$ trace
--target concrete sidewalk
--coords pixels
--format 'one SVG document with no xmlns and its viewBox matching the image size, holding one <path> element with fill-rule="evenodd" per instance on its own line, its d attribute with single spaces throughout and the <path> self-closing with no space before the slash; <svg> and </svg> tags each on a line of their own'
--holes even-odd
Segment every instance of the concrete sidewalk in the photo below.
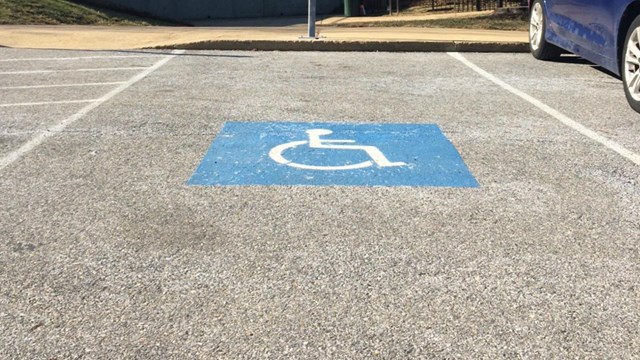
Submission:
<svg viewBox="0 0 640 360">
<path fill-rule="evenodd" d="M 0 46 L 19 48 L 107 50 L 123 50 L 157 48 L 168 49 L 229 50 L 334 51 L 466 51 L 489 52 L 513 52 L 528 51 L 527 32 L 513 31 L 427 28 L 389 27 L 350 28 L 330 26 L 339 22 L 356 21 L 349 18 L 339 17 L 319 20 L 316 28 L 318 39 L 303 39 L 308 34 L 305 23 L 294 22 L 287 26 L 248 26 L 241 21 L 211 22 L 209 26 L 183 27 L 83 26 L 0 26 Z M 397 21 L 399 17 L 356 18 L 359 21 L 383 21 L 388 18 Z"/>
</svg>

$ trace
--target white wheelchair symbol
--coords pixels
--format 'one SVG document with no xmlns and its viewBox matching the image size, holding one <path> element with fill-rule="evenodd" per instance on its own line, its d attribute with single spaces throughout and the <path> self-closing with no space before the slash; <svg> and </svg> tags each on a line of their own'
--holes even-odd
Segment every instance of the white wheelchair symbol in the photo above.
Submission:
<svg viewBox="0 0 640 360">
<path fill-rule="evenodd" d="M 337 170 L 350 170 L 366 168 L 375 164 L 380 167 L 396 167 L 408 165 L 403 162 L 390 162 L 383 153 L 376 146 L 356 145 L 337 145 L 340 144 L 354 144 L 356 140 L 337 140 L 321 139 L 320 136 L 329 135 L 334 132 L 326 129 L 311 129 L 306 131 L 309 140 L 294 141 L 276 146 L 270 150 L 269 155 L 275 162 L 285 165 L 300 169 L 332 171 Z M 334 166 L 320 166 L 297 163 L 287 159 L 282 155 L 286 150 L 295 148 L 306 144 L 310 149 L 332 149 L 365 151 L 371 160 L 353 164 Z"/>
</svg>

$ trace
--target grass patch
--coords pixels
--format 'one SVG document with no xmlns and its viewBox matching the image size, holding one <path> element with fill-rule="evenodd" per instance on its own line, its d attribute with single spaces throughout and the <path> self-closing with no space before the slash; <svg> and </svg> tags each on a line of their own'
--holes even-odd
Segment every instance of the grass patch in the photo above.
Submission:
<svg viewBox="0 0 640 360">
<path fill-rule="evenodd" d="M 404 21 L 374 22 L 352 23 L 338 24 L 338 26 L 351 27 L 413 27 L 436 28 L 482 29 L 483 30 L 506 30 L 527 31 L 529 27 L 528 20 L 528 14 L 524 13 L 523 14 L 505 13 L 503 14 L 494 14 L 486 16 L 467 18 L 457 18 L 430 20 Z"/>
<path fill-rule="evenodd" d="M 130 15 L 109 10 L 101 9 L 90 6 L 81 5 L 67 0 L 0 0 L 0 24 L 5 25 L 50 25 L 67 24 L 90 25 L 171 25 L 167 23 Z"/>
</svg>

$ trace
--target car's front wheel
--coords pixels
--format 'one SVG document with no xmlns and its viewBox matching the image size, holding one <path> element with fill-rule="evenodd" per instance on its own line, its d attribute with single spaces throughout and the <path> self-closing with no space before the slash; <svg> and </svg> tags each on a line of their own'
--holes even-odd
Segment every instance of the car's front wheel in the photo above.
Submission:
<svg viewBox="0 0 640 360">
<path fill-rule="evenodd" d="M 530 20 L 529 35 L 529 45 L 531 53 L 536 59 L 543 60 L 550 60 L 558 58 L 561 54 L 561 49 L 547 42 L 545 38 L 546 26 L 545 14 L 542 0 L 535 0 L 531 8 L 529 19 Z"/>
<path fill-rule="evenodd" d="M 635 111 L 640 112 L 640 16 L 638 16 L 632 23 L 627 32 L 623 55 L 621 70 L 625 93 L 628 103 Z"/>
</svg>

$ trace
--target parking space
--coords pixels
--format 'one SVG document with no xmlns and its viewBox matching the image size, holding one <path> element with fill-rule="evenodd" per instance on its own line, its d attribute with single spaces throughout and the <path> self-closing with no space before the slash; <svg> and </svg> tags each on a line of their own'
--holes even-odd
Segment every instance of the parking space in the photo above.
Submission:
<svg viewBox="0 0 640 360">
<path fill-rule="evenodd" d="M 519 61 L 520 57 L 514 54 L 506 54 L 498 55 L 499 60 L 478 54 L 472 54 L 467 57 L 479 66 L 491 73 L 500 75 L 501 79 L 518 89 L 527 93 L 573 119 L 632 150 L 636 153 L 640 152 L 640 145 L 636 138 L 640 128 L 636 114 L 630 111 L 625 99 L 621 81 L 615 76 L 579 58 L 567 55 L 557 62 Z M 517 63 L 519 66 L 504 66 L 505 63 Z"/>
<path fill-rule="evenodd" d="M 0 354 L 9 357 L 35 358 L 98 357 L 231 358 L 255 357 L 332 358 L 530 358 L 633 357 L 639 344 L 640 270 L 640 166 L 632 160 L 637 156 L 640 118 L 626 106 L 619 81 L 583 63 L 554 64 L 535 61 L 525 54 L 465 54 L 463 58 L 556 111 L 550 113 L 477 72 L 450 53 L 191 52 L 178 54 L 0 50 L 0 72 L 65 69 L 58 82 L 40 82 L 45 73 L 10 74 L 0 104 L 101 99 L 79 104 L 0 106 L 0 135 L 3 159 L 19 151 L 0 171 L 0 264 L 0 340 Z M 262 141 L 259 135 L 235 148 L 231 123 L 263 129 L 254 123 L 274 124 L 279 137 L 256 157 L 269 162 L 268 149 L 280 143 L 312 147 L 312 134 L 305 142 L 296 128 L 312 122 L 318 138 L 315 147 L 329 151 L 353 141 L 375 147 L 399 167 L 414 160 L 396 157 L 399 153 L 382 145 L 379 129 L 415 130 L 432 123 L 460 156 L 478 186 L 331 186 L 285 186 L 286 182 L 245 186 L 210 186 L 206 172 L 196 187 L 190 182 L 213 142 L 223 135 L 232 155 Z M 628 151 L 627 157 L 559 120 L 564 115 Z M 97 57 L 42 64 L 1 59 Z M 85 84 L 59 88 L 23 87 L 61 84 Z M 359 147 L 363 156 L 380 159 Z M 74 71 L 99 67 L 113 70 Z M 24 149 L 24 142 L 40 139 Z"/>
<path fill-rule="evenodd" d="M 8 50 L 0 60 L 0 73 L 4 80 L 0 90 L 2 94 L 0 101 L 0 115 L 3 119 L 2 126 L 2 144 L 0 148 L 4 157 L 12 151 L 20 151 L 16 144 L 25 143 L 34 138 L 34 134 L 60 131 L 77 117 L 105 101 L 121 88 L 128 87 L 141 74 L 154 66 L 164 54 L 150 52 L 143 54 L 132 52 L 71 52 L 49 51 L 22 51 Z"/>
</svg>

